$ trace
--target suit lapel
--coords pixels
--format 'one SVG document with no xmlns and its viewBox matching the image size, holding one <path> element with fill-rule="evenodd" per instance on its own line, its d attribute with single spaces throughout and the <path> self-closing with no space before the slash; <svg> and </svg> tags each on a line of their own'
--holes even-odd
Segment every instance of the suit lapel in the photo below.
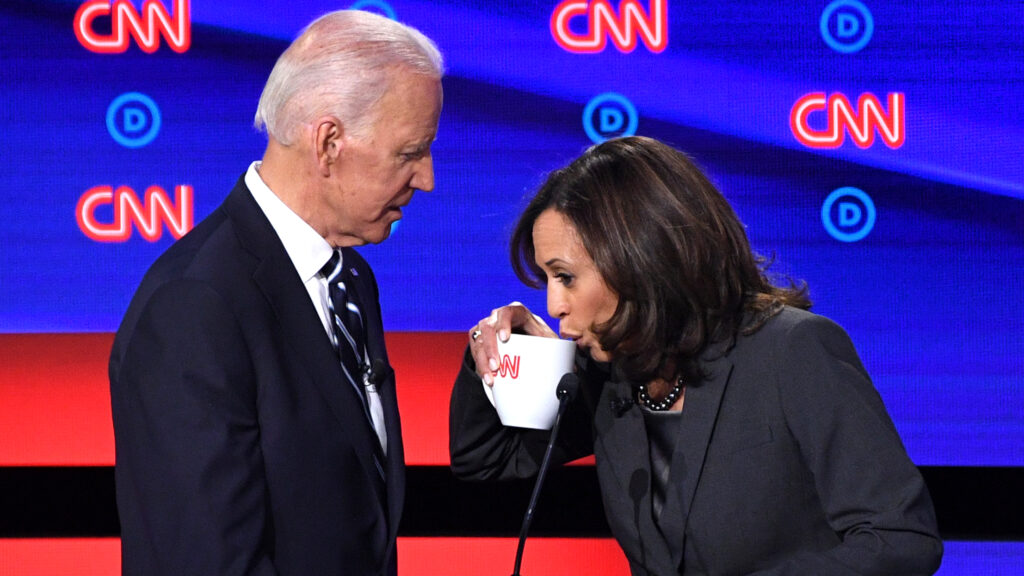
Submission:
<svg viewBox="0 0 1024 576">
<path fill-rule="evenodd" d="M 718 416 L 719 409 L 732 369 L 732 363 L 725 357 L 703 365 L 709 377 L 698 385 L 687 387 L 679 434 L 672 459 L 668 486 L 678 488 L 667 492 L 662 518 L 666 534 L 682 535 L 682 546 L 672 547 L 673 564 L 681 570 L 686 542 L 685 528 L 694 497 L 704 465 L 707 451 Z"/>
<path fill-rule="evenodd" d="M 390 543 L 394 543 L 402 510 L 404 505 L 405 489 L 405 464 L 400 422 L 395 387 L 395 379 L 392 373 L 383 384 L 380 393 L 384 414 L 388 445 L 388 451 L 386 460 L 388 520 L 389 530 L 391 534 Z"/>
<path fill-rule="evenodd" d="M 294 271 L 294 266 L 272 228 L 241 179 L 225 202 L 225 209 L 235 223 L 241 243 L 259 260 L 253 274 L 253 280 L 263 292 L 280 326 L 284 341 L 301 361 L 297 364 L 306 368 L 312 380 L 342 428 L 339 434 L 352 439 L 351 443 L 373 485 L 380 502 L 384 501 L 384 487 L 373 460 L 373 445 L 377 440 L 367 424 L 361 400 L 351 386 L 347 385 L 340 364 L 306 291 Z"/>
<path fill-rule="evenodd" d="M 366 345 L 370 360 L 382 360 L 388 362 L 380 312 L 377 287 L 371 270 L 363 258 L 354 249 L 346 248 L 342 250 L 342 259 L 345 266 L 351 270 L 355 284 L 356 295 L 363 315 L 367 333 Z"/>
<path fill-rule="evenodd" d="M 393 534 L 397 532 L 397 528 L 404 503 L 405 477 L 405 464 L 394 372 L 390 372 L 378 389 L 383 409 L 388 448 L 385 466 L 389 528 Z M 354 270 L 353 277 L 356 283 L 356 290 L 364 317 L 367 334 L 366 348 L 370 361 L 381 360 L 390 368 L 390 363 L 388 359 L 376 284 L 371 270 L 362 257 L 354 250 L 346 248 L 343 252 L 343 261 Z"/>
</svg>

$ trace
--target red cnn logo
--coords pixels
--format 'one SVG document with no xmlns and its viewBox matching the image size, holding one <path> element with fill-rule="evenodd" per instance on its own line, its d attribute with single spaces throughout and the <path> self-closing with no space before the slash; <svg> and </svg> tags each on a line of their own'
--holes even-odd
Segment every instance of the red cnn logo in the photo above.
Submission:
<svg viewBox="0 0 1024 576">
<path fill-rule="evenodd" d="M 151 186 L 146 190 L 145 201 L 141 203 L 134 190 L 124 185 L 115 190 L 108 186 L 97 186 L 85 192 L 79 200 L 76 209 L 76 217 L 79 227 L 86 236 L 98 242 L 125 242 L 132 235 L 130 221 L 135 223 L 140 233 L 147 241 L 154 242 L 162 236 L 162 222 L 167 224 L 168 230 L 176 240 L 193 228 L 193 188 L 187 185 L 180 185 L 175 188 L 175 198 L 172 203 L 165 190 L 157 186 Z M 113 206 L 113 220 L 109 223 L 99 222 L 96 216 L 97 207 L 107 205 Z"/>
<path fill-rule="evenodd" d="M 153 54 L 159 47 L 159 34 L 162 33 L 171 49 L 182 54 L 189 49 L 191 43 L 190 22 L 190 0 L 175 0 L 173 19 L 164 6 L 158 0 L 146 0 L 142 6 L 142 16 L 137 12 L 129 0 L 90 0 L 79 7 L 74 20 L 75 34 L 81 44 L 88 50 L 99 53 L 123 53 L 128 49 L 130 33 L 144 52 Z M 97 34 L 93 26 L 95 19 L 110 16 L 111 31 L 109 35 Z"/>
<path fill-rule="evenodd" d="M 510 358 L 508 354 L 502 356 L 499 372 L 500 377 L 509 377 L 516 380 L 518 378 L 520 362 L 520 356 L 517 355 Z"/>
<path fill-rule="evenodd" d="M 607 38 L 611 38 L 612 42 L 621 52 L 628 53 L 636 49 L 638 36 L 652 53 L 661 53 L 667 46 L 667 0 L 650 0 L 650 11 L 649 16 L 637 0 L 622 0 L 617 15 L 607 0 L 564 0 L 555 8 L 550 20 L 550 30 L 555 41 L 566 51 L 577 53 L 596 53 L 605 50 Z M 577 17 L 585 18 L 588 25 L 586 34 L 579 34 L 570 29 L 570 21 Z"/>
<path fill-rule="evenodd" d="M 861 94 L 855 111 L 846 96 L 838 92 L 826 97 L 825 93 L 813 93 L 804 96 L 795 103 L 791 111 L 790 120 L 791 131 L 798 141 L 810 148 L 837 148 L 844 143 L 845 132 L 849 132 L 855 144 L 861 148 L 867 148 L 873 145 L 876 131 L 887 146 L 894 149 L 901 147 L 905 139 L 905 95 L 901 93 L 888 93 L 888 113 L 884 111 L 881 103 L 877 97 L 869 93 Z M 808 124 L 808 117 L 815 111 L 826 111 L 827 127 L 823 130 L 815 130 Z"/>
</svg>

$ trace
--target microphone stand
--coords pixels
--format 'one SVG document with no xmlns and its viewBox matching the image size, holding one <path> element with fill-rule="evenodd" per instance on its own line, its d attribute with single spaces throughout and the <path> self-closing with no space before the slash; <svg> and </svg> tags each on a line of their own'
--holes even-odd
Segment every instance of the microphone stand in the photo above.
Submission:
<svg viewBox="0 0 1024 576">
<path fill-rule="evenodd" d="M 513 572 L 511 576 L 520 576 L 520 568 L 527 535 L 540 492 L 549 466 L 550 460 L 562 417 L 568 405 L 575 396 L 579 387 L 579 378 L 573 373 L 566 373 L 561 379 L 556 390 L 556 394 L 559 400 L 559 406 L 542 462 L 521 528 Z"/>
</svg>

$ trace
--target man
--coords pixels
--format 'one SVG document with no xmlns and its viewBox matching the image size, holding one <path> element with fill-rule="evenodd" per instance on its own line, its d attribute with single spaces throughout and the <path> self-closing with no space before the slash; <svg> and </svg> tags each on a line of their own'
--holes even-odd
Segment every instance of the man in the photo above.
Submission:
<svg viewBox="0 0 1024 576">
<path fill-rule="evenodd" d="M 434 187 L 431 152 L 441 108 L 441 56 L 432 42 L 415 30 L 371 13 L 339 10 L 314 21 L 276 62 L 260 100 L 255 123 L 269 134 L 264 160 L 253 163 L 221 206 L 157 260 L 140 285 L 117 334 L 109 364 L 116 447 L 117 500 L 122 528 L 123 573 L 146 575 L 396 575 L 396 533 L 403 504 L 404 458 L 393 375 L 388 364 L 373 272 L 351 246 L 384 241 L 416 190 L 430 191 Z"/>
</svg>

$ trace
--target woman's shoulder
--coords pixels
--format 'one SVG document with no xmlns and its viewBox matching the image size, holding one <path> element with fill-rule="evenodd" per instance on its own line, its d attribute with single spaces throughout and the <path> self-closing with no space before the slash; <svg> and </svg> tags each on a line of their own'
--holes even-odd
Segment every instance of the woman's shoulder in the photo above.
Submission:
<svg viewBox="0 0 1024 576">
<path fill-rule="evenodd" d="M 827 378 L 823 375 L 841 373 L 849 377 L 857 377 L 870 382 L 851 338 L 841 326 L 827 317 L 797 308 L 785 307 L 754 333 L 739 337 L 728 358 L 734 367 L 744 367 L 761 376 L 775 375 L 773 381 L 786 384 L 789 389 L 803 390 L 807 386 L 829 388 L 851 380 L 846 377 Z"/>
<path fill-rule="evenodd" d="M 783 306 L 780 312 L 771 317 L 755 334 L 763 332 L 772 334 L 776 336 L 797 332 L 842 329 L 836 322 L 827 317 L 799 308 L 788 306 Z"/>
<path fill-rule="evenodd" d="M 736 344 L 739 349 L 750 347 L 782 349 L 793 347 L 800 347 L 812 343 L 824 344 L 829 347 L 837 344 L 845 346 L 850 344 L 850 337 L 840 325 L 828 317 L 795 307 L 785 306 L 767 321 L 756 331 L 751 334 L 740 336 Z"/>
</svg>

